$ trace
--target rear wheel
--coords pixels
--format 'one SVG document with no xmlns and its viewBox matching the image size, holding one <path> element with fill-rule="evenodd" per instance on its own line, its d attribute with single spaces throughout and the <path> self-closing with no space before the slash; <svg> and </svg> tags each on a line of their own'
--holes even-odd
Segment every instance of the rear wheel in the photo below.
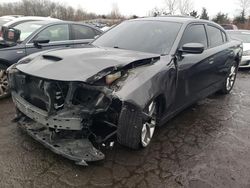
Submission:
<svg viewBox="0 0 250 188">
<path fill-rule="evenodd" d="M 231 93 L 230 92 L 232 89 L 235 83 L 237 72 L 237 64 L 238 63 L 234 62 L 230 69 L 230 70 L 226 79 L 223 84 L 223 88 L 220 91 L 220 93 L 225 94 Z"/>
<path fill-rule="evenodd" d="M 0 99 L 4 98 L 10 95 L 9 86 L 7 78 L 7 72 L 6 74 L 7 66 L 0 64 Z"/>
<path fill-rule="evenodd" d="M 124 107 L 121 112 L 118 124 L 118 128 L 117 133 L 118 142 L 123 145 L 132 149 L 138 149 L 143 147 L 147 147 L 150 143 L 152 139 L 156 125 L 157 109 L 157 105 L 155 101 L 153 101 L 144 109 L 143 113 L 139 111 L 135 110 L 132 109 L 127 106 Z M 145 119 L 142 115 L 144 113 L 146 117 L 147 116 L 146 120 L 142 120 Z"/>
</svg>

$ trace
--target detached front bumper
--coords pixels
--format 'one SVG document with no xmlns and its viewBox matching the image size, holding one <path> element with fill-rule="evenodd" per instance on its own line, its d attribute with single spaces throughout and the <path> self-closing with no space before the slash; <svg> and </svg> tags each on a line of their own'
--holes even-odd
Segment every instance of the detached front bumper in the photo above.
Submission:
<svg viewBox="0 0 250 188">
<path fill-rule="evenodd" d="M 33 138 L 55 153 L 73 161 L 78 165 L 87 166 L 87 162 L 97 161 L 102 160 L 105 158 L 104 154 L 100 151 L 96 149 L 88 139 L 51 139 L 52 136 L 50 131 L 47 129 L 42 125 L 33 121 L 31 122 L 33 123 L 23 121 L 19 121 L 19 124 L 22 129 L 26 132 Z"/>
<path fill-rule="evenodd" d="M 240 63 L 239 68 L 250 68 L 250 56 L 242 56 L 242 59 Z"/>
<path fill-rule="evenodd" d="M 78 165 L 87 166 L 87 162 L 98 161 L 102 160 L 106 157 L 102 152 L 96 149 L 90 141 L 86 138 L 82 139 L 78 139 L 73 137 L 69 138 L 53 138 L 53 133 L 50 129 L 57 129 L 67 131 L 78 131 L 83 128 L 81 124 L 82 118 L 75 116 L 68 116 L 63 113 L 65 115 L 49 117 L 46 112 L 36 107 L 29 103 L 17 94 L 14 92 L 12 92 L 12 97 L 15 104 L 17 108 L 21 113 L 26 115 L 18 121 L 19 126 L 33 138 L 55 153 L 73 161 Z M 30 118 L 28 121 L 26 117 Z"/>
</svg>

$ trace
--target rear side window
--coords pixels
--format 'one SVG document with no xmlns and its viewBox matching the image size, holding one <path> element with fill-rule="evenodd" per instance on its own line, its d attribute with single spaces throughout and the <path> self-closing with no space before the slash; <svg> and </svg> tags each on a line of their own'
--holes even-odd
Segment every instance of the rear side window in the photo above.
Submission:
<svg viewBox="0 0 250 188">
<path fill-rule="evenodd" d="M 204 45 L 205 49 L 207 48 L 207 38 L 205 28 L 203 24 L 199 24 L 195 25 L 192 25 L 188 27 L 185 31 L 181 40 L 180 46 L 183 46 L 184 44 L 191 43 L 200 43 Z"/>
<path fill-rule="evenodd" d="M 80 25 L 72 25 L 72 40 L 88 39 L 92 39 L 97 35 L 98 35 L 96 31 L 93 29 L 89 27 Z"/>
<path fill-rule="evenodd" d="M 224 42 L 221 30 L 217 28 L 212 26 L 208 26 L 207 29 L 208 34 L 210 42 L 210 47 L 215 47 L 223 44 Z"/>
</svg>

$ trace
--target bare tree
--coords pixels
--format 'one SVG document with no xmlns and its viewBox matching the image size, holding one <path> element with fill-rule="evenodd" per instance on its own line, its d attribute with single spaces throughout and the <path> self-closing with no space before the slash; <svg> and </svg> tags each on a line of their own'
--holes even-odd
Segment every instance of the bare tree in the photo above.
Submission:
<svg viewBox="0 0 250 188">
<path fill-rule="evenodd" d="M 183 15 L 190 15 L 188 14 L 192 11 L 193 7 L 193 3 L 192 0 L 179 0 L 178 3 L 178 8 L 182 16 Z"/>
<path fill-rule="evenodd" d="M 250 6 L 250 0 L 237 0 L 237 4 L 239 7 L 241 11 L 241 12 L 245 12 L 249 10 Z"/>
<path fill-rule="evenodd" d="M 113 3 L 112 8 L 110 15 L 110 17 L 116 19 L 121 17 L 121 16 L 118 5 L 117 3 Z"/>
<path fill-rule="evenodd" d="M 240 9 L 240 13 L 238 17 L 237 15 L 235 19 L 239 21 L 241 22 L 239 23 L 245 23 L 246 19 L 247 21 L 246 16 L 248 15 L 247 13 L 250 7 L 250 0 L 237 0 L 237 4 Z"/>
<path fill-rule="evenodd" d="M 156 7 L 154 8 L 148 12 L 148 16 L 153 16 L 154 17 L 158 16 L 167 15 L 166 11 L 163 9 Z"/>
<path fill-rule="evenodd" d="M 167 14 L 172 15 L 174 15 L 176 12 L 178 8 L 178 0 L 164 0 L 167 10 Z"/>
<path fill-rule="evenodd" d="M 239 8 L 238 11 L 239 9 L 239 14 L 234 18 L 234 22 L 239 23 L 240 23 L 244 24 L 247 20 L 246 18 L 248 14 L 248 11 L 250 7 L 250 0 L 237 0 L 236 3 Z"/>
<path fill-rule="evenodd" d="M 82 9 L 81 8 L 75 9 L 72 7 L 67 5 L 60 2 L 55 2 L 51 0 L 21 0 L 21 1 L 13 3 L 1 3 L 0 1 L 0 16 L 6 15 L 17 14 L 28 16 L 48 16 L 55 17 L 60 19 L 65 20 L 79 21 L 89 19 L 93 19 L 98 17 L 99 16 L 93 13 L 88 13 Z M 116 14 L 117 16 L 117 12 L 116 10 Z"/>
</svg>

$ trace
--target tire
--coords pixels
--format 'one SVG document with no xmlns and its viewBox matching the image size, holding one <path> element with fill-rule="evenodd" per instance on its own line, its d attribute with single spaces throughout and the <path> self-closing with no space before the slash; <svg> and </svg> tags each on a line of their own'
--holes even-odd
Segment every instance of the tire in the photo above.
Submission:
<svg viewBox="0 0 250 188">
<path fill-rule="evenodd" d="M 6 98 L 6 97 L 10 96 L 10 92 L 9 87 L 7 80 L 7 76 L 6 71 L 8 67 L 2 64 L 0 64 L 0 99 Z"/>
<path fill-rule="evenodd" d="M 126 104 L 121 111 L 118 123 L 117 136 L 118 142 L 122 145 L 127 147 L 131 149 L 139 149 L 145 147 L 147 147 L 150 142 L 153 135 L 156 124 L 155 122 L 154 127 L 150 128 L 149 127 L 147 123 L 148 122 L 144 122 L 142 114 L 143 114 L 141 110 L 131 105 L 127 104 Z M 148 131 L 150 130 L 150 137 L 149 141 L 145 144 L 146 143 L 142 141 L 143 130 L 145 131 L 145 126 L 148 126 Z M 152 121 L 154 120 L 149 120 Z"/>
<path fill-rule="evenodd" d="M 238 69 L 238 65 L 237 62 L 234 62 L 230 69 L 229 73 L 228 73 L 226 78 L 225 79 L 223 83 L 222 89 L 218 92 L 225 95 L 230 93 L 233 88 L 233 87 L 235 83 L 237 73 Z"/>
</svg>

